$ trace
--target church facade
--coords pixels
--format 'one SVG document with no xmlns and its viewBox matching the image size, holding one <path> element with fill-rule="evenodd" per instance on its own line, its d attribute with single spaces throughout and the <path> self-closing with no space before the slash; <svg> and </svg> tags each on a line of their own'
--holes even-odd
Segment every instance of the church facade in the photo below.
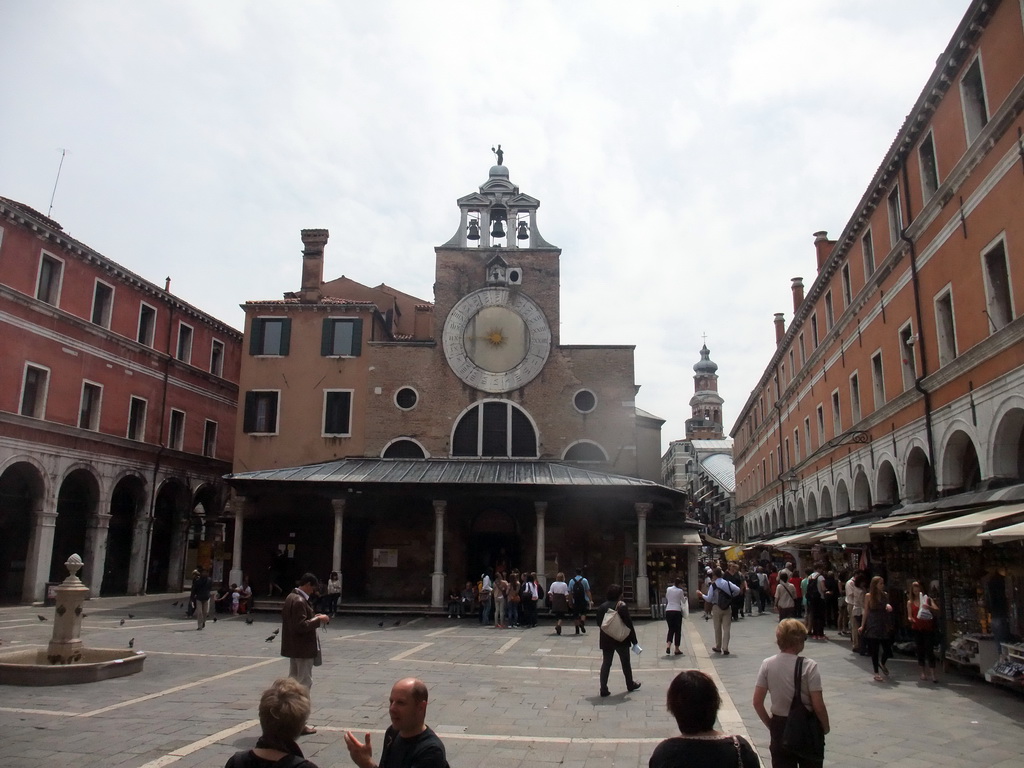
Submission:
<svg viewBox="0 0 1024 768">
<path fill-rule="evenodd" d="M 563 344 L 560 337 L 560 250 L 541 237 L 537 223 L 538 200 L 519 191 L 500 160 L 477 191 L 458 200 L 460 221 L 455 236 L 435 250 L 434 301 L 414 297 L 383 284 L 371 288 L 346 278 L 323 281 L 327 230 L 303 230 L 302 286 L 282 299 L 247 302 L 239 399 L 245 410 L 237 426 L 233 476 L 235 527 L 232 580 L 251 575 L 260 594 L 262 575 L 285 554 L 293 572 L 341 572 L 345 599 L 442 603 L 446 590 L 496 567 L 536 570 L 541 581 L 581 566 L 598 588 L 619 581 L 645 606 L 648 596 L 644 557 L 648 524 L 684 529 L 684 494 L 659 484 L 660 419 L 637 409 L 633 346 Z"/>
</svg>

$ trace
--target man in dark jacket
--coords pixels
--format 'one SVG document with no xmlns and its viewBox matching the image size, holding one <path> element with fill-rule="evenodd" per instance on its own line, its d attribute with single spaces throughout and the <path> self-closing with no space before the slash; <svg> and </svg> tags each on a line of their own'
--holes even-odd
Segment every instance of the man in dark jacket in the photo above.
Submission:
<svg viewBox="0 0 1024 768">
<path fill-rule="evenodd" d="M 313 573 L 306 573 L 300 578 L 298 587 L 287 596 L 282 610 L 281 655 L 290 659 L 289 676 L 310 689 L 312 684 L 312 669 L 315 657 L 319 654 L 319 641 L 316 629 L 329 623 L 329 617 L 324 614 L 315 614 L 309 598 L 317 591 L 318 579 Z M 315 729 L 307 724 L 302 733 L 307 734 L 317 733 Z"/>
<path fill-rule="evenodd" d="M 641 688 L 641 683 L 633 680 L 629 650 L 631 646 L 637 644 L 637 636 L 626 604 L 620 601 L 622 590 L 621 586 L 612 583 L 607 590 L 607 600 L 598 607 L 596 615 L 597 625 L 601 628 L 606 613 L 615 610 L 629 631 L 628 637 L 620 641 L 612 637 L 603 630 L 599 632 L 599 644 L 603 657 L 600 673 L 600 694 L 603 698 L 609 695 L 608 680 L 614 654 L 618 654 L 627 686 L 628 692 Z"/>
</svg>

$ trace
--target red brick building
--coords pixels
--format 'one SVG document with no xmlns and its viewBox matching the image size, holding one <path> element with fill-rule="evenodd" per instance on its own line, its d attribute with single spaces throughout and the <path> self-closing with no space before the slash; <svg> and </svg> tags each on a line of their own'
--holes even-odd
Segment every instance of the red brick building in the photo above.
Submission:
<svg viewBox="0 0 1024 768">
<path fill-rule="evenodd" d="M 990 565 L 1002 565 L 1008 551 L 969 539 L 970 551 L 946 553 L 963 559 L 963 567 L 926 559 L 895 565 L 884 543 L 899 533 L 904 553 L 929 549 L 928 515 L 989 508 L 991 521 L 1024 509 L 1006 503 L 1024 498 L 1024 218 L 1024 23 L 1020 1 L 973 1 L 839 236 L 815 233 L 816 275 L 806 290 L 800 277 L 792 281 L 793 318 L 787 327 L 782 314 L 776 315 L 776 348 L 733 427 L 738 503 L 746 539 L 782 543 L 806 553 L 828 540 L 865 545 L 859 551 L 887 565 L 893 578 L 948 571 L 951 585 L 958 570 L 974 579 Z M 898 523 L 872 525 L 870 521 L 891 513 L 904 516 Z M 962 596 L 967 606 L 979 602 L 968 589 Z M 841 530 L 859 522 L 866 524 L 852 535 Z"/>
<path fill-rule="evenodd" d="M 507 168 L 499 163 L 478 191 L 459 199 L 460 222 L 455 237 L 435 250 L 434 301 L 418 299 L 382 285 L 370 289 L 345 278 L 323 281 L 326 230 L 305 230 L 301 288 L 282 299 L 246 302 L 246 345 L 239 382 L 246 409 L 237 431 L 234 475 L 228 480 L 238 492 L 234 549 L 241 573 L 265 574 L 277 551 L 286 551 L 294 571 L 343 572 L 346 598 L 442 602 L 446 589 L 493 567 L 536 569 L 543 579 L 584 564 L 595 585 L 624 580 L 638 602 L 647 603 L 646 524 L 682 528 L 682 494 L 659 484 L 661 419 L 637 409 L 632 346 L 562 344 L 560 337 L 560 250 L 543 239 L 537 227 L 538 202 L 510 182 Z"/>
<path fill-rule="evenodd" d="M 41 600 L 45 581 L 65 577 L 63 562 L 74 552 L 84 558 L 83 579 L 96 595 L 181 589 L 186 560 L 209 556 L 210 549 L 198 553 L 199 541 L 211 541 L 224 531 L 218 521 L 227 495 L 219 478 L 231 468 L 241 334 L 65 234 L 58 223 L 18 202 L 0 199 L 0 600 Z"/>
</svg>

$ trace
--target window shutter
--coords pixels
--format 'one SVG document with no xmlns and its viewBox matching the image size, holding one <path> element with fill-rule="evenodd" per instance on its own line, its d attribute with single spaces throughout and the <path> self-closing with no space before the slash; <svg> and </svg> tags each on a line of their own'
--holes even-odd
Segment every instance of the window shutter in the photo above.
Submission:
<svg viewBox="0 0 1024 768">
<path fill-rule="evenodd" d="M 244 417 L 243 424 L 243 432 L 248 433 L 254 431 L 254 427 L 256 404 L 256 392 L 249 391 L 245 393 Z"/>
<path fill-rule="evenodd" d="M 263 320 L 259 318 L 254 318 L 251 323 L 250 342 L 249 351 L 250 355 L 259 355 L 261 351 L 263 331 Z"/>
<path fill-rule="evenodd" d="M 353 356 L 360 356 L 361 352 L 362 329 L 363 321 L 360 317 L 352 321 L 352 331 L 351 354 Z"/>
<path fill-rule="evenodd" d="M 286 356 L 289 354 L 290 344 L 290 332 L 291 318 L 285 318 L 282 323 L 281 333 L 280 356 Z"/>
<path fill-rule="evenodd" d="M 333 349 L 333 339 L 334 321 L 329 318 L 323 320 L 322 325 L 321 350 L 321 356 L 331 356 Z"/>
</svg>

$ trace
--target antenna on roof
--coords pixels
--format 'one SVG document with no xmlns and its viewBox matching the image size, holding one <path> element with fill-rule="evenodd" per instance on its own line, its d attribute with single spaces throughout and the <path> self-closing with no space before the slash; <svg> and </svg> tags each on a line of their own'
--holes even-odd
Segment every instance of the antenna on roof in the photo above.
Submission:
<svg viewBox="0 0 1024 768">
<path fill-rule="evenodd" d="M 56 177 L 55 182 L 51 196 L 47 217 L 51 216 L 55 194 L 64 158 L 66 154 L 66 149 L 61 148 L 61 158 Z"/>
</svg>

